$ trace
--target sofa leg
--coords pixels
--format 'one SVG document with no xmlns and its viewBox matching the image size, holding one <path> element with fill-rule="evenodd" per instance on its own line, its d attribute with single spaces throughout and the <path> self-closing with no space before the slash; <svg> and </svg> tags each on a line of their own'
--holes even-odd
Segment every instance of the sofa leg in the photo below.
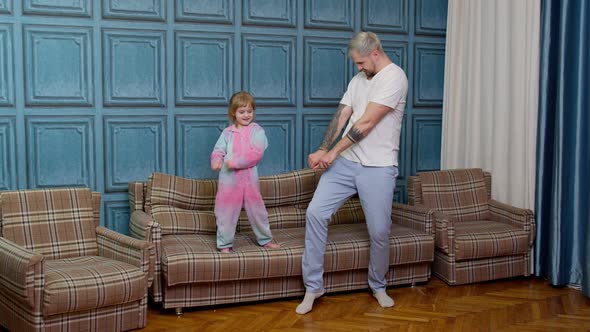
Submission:
<svg viewBox="0 0 590 332">
<path fill-rule="evenodd" d="M 416 282 L 412 282 L 411 285 L 412 289 L 413 288 L 418 284 Z"/>
<path fill-rule="evenodd" d="M 177 316 L 183 315 L 183 308 L 181 307 L 177 307 L 179 308 L 175 308 L 175 312 Z"/>
</svg>

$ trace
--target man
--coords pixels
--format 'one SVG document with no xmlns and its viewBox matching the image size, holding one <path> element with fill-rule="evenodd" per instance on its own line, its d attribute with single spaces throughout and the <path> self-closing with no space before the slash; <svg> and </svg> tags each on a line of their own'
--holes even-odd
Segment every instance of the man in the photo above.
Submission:
<svg viewBox="0 0 590 332">
<path fill-rule="evenodd" d="M 368 284 L 381 307 L 392 307 L 395 301 L 386 294 L 386 274 L 389 268 L 389 238 L 391 223 L 391 211 L 396 178 L 398 174 L 398 157 L 400 133 L 408 86 L 407 78 L 403 70 L 392 62 L 384 52 L 378 36 L 371 32 L 359 32 L 349 42 L 349 54 L 360 72 L 351 80 L 318 150 L 307 157 L 311 168 L 327 168 L 320 181 L 306 214 L 306 236 L 302 267 L 306 293 L 303 301 L 296 309 L 297 314 L 305 314 L 311 310 L 315 299 L 324 294 L 323 281 L 323 269 L 328 223 L 331 217 L 348 198 L 358 192 L 361 201 L 371 242 L 368 272 Z M 331 150 L 330 147 L 348 120 L 350 120 L 342 137 Z"/>
</svg>

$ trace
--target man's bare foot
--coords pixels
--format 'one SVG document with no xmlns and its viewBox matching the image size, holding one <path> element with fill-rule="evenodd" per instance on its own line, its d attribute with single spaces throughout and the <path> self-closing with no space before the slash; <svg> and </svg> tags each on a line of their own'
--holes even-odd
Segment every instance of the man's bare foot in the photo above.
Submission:
<svg viewBox="0 0 590 332">
<path fill-rule="evenodd" d="M 276 249 L 280 248 L 280 245 L 272 242 L 270 242 L 268 243 L 264 245 L 263 244 L 263 248 L 268 249 Z"/>
<path fill-rule="evenodd" d="M 231 253 L 231 248 L 223 248 L 218 250 L 221 252 L 222 253 Z"/>
</svg>

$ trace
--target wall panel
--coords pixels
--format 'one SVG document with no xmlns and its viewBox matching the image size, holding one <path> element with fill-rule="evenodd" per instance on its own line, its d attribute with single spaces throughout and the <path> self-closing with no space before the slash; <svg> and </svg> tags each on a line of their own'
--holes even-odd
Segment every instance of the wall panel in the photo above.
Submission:
<svg viewBox="0 0 590 332">
<path fill-rule="evenodd" d="M 145 180 L 154 170 L 193 178 L 216 178 L 209 164 L 210 153 L 222 130 L 228 125 L 227 105 L 232 94 L 240 90 L 248 90 L 255 96 L 258 108 L 256 121 L 263 126 L 269 139 L 269 146 L 259 168 L 260 175 L 275 174 L 305 167 L 308 154 L 317 148 L 349 81 L 358 71 L 348 57 L 348 39 L 359 30 L 371 30 L 378 33 L 390 58 L 404 69 L 409 79 L 408 100 L 402 130 L 396 200 L 406 201 L 406 177 L 419 171 L 439 168 L 447 0 L 441 0 L 13 0 L 0 0 L 0 190 L 65 186 L 86 186 L 103 193 L 102 224 L 113 229 L 127 233 L 128 214 L 126 193 L 128 181 Z"/>
<path fill-rule="evenodd" d="M 16 164 L 15 127 L 15 122 L 13 118 L 8 118 L 0 117 L 0 190 L 8 190 L 16 187 Z"/>
</svg>

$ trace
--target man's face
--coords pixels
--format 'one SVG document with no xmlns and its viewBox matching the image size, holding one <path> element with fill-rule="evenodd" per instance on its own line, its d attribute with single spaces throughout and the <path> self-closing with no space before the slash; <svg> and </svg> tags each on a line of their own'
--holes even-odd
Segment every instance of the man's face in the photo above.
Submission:
<svg viewBox="0 0 590 332">
<path fill-rule="evenodd" d="M 358 70 L 364 72 L 368 78 L 372 78 L 376 74 L 375 69 L 376 66 L 372 57 L 373 51 L 367 55 L 362 55 L 356 50 L 351 50 L 350 55 L 352 60 L 356 65 Z"/>
</svg>

